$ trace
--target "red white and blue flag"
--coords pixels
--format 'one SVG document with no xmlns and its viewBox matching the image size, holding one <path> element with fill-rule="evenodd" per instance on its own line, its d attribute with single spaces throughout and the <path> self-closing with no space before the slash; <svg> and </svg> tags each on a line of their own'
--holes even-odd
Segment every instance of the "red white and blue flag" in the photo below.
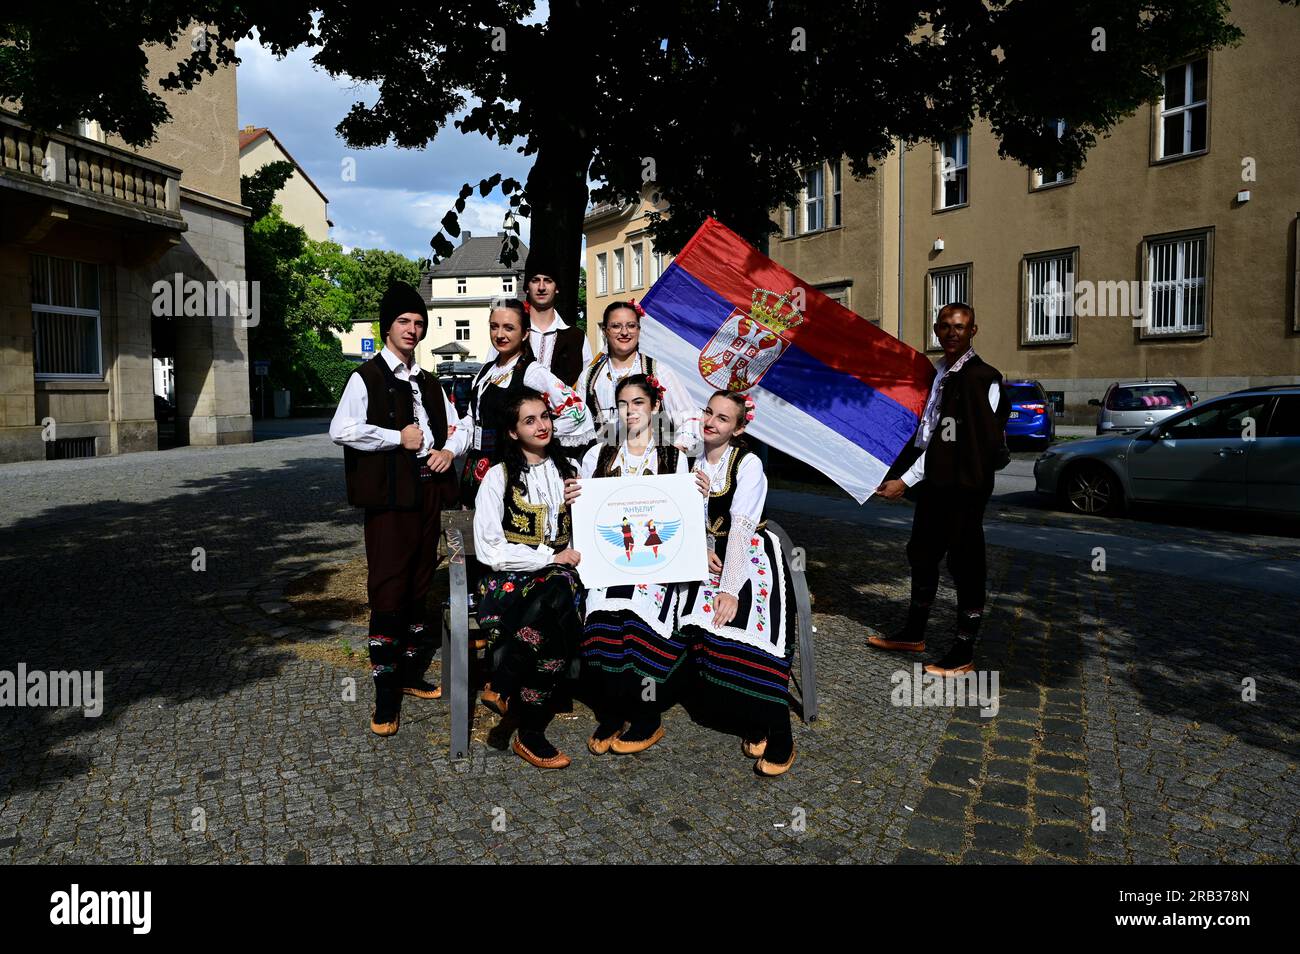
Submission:
<svg viewBox="0 0 1300 954">
<path fill-rule="evenodd" d="M 645 311 L 640 342 L 646 352 L 679 372 L 693 400 L 703 407 L 716 389 L 741 391 L 755 398 L 756 414 L 748 430 L 754 437 L 820 470 L 862 503 L 871 495 L 913 432 L 924 408 L 935 369 L 924 355 L 846 309 L 765 256 L 719 222 L 708 219 L 640 302 Z"/>
</svg>

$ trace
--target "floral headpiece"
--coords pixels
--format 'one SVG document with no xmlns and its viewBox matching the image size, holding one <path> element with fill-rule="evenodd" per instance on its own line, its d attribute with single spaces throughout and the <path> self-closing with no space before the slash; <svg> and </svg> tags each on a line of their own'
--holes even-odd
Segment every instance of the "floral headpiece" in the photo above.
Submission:
<svg viewBox="0 0 1300 954">
<path fill-rule="evenodd" d="M 628 300 L 627 305 L 633 309 L 639 318 L 644 317 L 645 313 L 641 305 L 636 302 L 635 298 L 633 298 Z"/>
<path fill-rule="evenodd" d="M 648 383 L 658 394 L 661 400 L 663 399 L 665 393 L 665 389 L 660 383 L 656 375 L 650 374 L 649 373 L 646 377 Z"/>
<path fill-rule="evenodd" d="M 756 408 L 756 405 L 752 397 L 746 394 L 744 397 L 744 402 L 746 409 L 745 419 L 747 423 L 753 420 Z"/>
</svg>

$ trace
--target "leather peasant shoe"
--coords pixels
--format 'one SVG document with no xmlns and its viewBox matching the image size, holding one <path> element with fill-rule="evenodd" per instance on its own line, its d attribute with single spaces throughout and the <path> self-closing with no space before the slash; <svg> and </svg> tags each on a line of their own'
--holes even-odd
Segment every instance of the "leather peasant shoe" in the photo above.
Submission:
<svg viewBox="0 0 1300 954">
<path fill-rule="evenodd" d="M 587 741 L 587 747 L 592 754 L 598 756 L 606 754 L 610 749 L 612 745 L 618 738 L 622 730 L 621 729 L 605 739 L 599 739 L 593 734 Z"/>
<path fill-rule="evenodd" d="M 874 648 L 890 651 L 911 652 L 923 652 L 927 648 L 924 639 L 913 641 L 888 638 L 876 635 L 872 635 L 867 637 L 867 644 Z"/>
<path fill-rule="evenodd" d="M 489 683 L 483 687 L 480 698 L 483 705 L 499 715 L 504 716 L 507 714 L 509 707 L 508 700 L 492 689 Z"/>
<path fill-rule="evenodd" d="M 542 759 L 524 746 L 516 736 L 512 743 L 512 751 L 521 758 L 540 769 L 561 769 L 571 765 L 571 759 L 562 752 L 557 751 L 556 755 L 550 758 Z"/>
<path fill-rule="evenodd" d="M 400 713 L 394 716 L 392 722 L 376 722 L 373 711 L 370 726 L 373 733 L 382 737 L 387 737 L 397 734 L 400 723 Z"/>
<path fill-rule="evenodd" d="M 779 764 L 768 762 L 765 758 L 761 758 L 756 762 L 755 767 L 756 772 L 761 775 L 767 777 L 773 777 L 781 775 L 785 773 L 790 769 L 794 762 L 796 757 L 796 749 L 792 748 L 791 754 L 788 760 L 784 764 Z"/>
<path fill-rule="evenodd" d="M 663 727 L 659 726 L 647 739 L 633 741 L 628 741 L 620 737 L 611 740 L 610 749 L 614 752 L 620 754 L 635 754 L 646 750 L 662 739 L 665 734 Z"/>
<path fill-rule="evenodd" d="M 441 687 L 429 682 L 422 681 L 413 685 L 402 687 L 403 694 L 426 700 L 433 700 L 441 698 L 442 694 Z"/>
</svg>

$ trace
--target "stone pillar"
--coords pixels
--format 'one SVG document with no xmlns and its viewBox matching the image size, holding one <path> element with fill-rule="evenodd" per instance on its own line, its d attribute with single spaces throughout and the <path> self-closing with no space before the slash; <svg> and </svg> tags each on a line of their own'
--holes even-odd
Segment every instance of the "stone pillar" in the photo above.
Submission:
<svg viewBox="0 0 1300 954">
<path fill-rule="evenodd" d="M 0 245 L 0 462 L 41 459 L 46 455 L 36 412 L 30 278 L 30 259 L 25 249 L 15 245 Z"/>
<path fill-rule="evenodd" d="M 248 382 L 248 324 L 255 320 L 240 312 L 252 299 L 246 288 L 243 236 L 244 219 L 240 207 L 214 199 L 208 200 L 184 192 L 180 207 L 188 226 L 179 245 L 148 270 L 150 289 L 155 281 L 165 281 L 181 289 L 179 301 L 173 291 L 170 302 L 176 327 L 175 375 L 178 441 L 196 446 L 251 442 L 253 438 Z M 201 314 L 187 313 L 185 292 L 192 289 L 191 281 L 203 285 Z"/>
</svg>

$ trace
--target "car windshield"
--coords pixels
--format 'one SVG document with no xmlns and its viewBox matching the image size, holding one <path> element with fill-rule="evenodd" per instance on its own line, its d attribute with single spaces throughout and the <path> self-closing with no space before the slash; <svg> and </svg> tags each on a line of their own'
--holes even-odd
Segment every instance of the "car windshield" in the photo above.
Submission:
<svg viewBox="0 0 1300 954">
<path fill-rule="evenodd" d="M 1115 387 L 1111 392 L 1106 404 L 1107 409 L 1115 411 L 1135 411 L 1183 408 L 1190 405 L 1190 396 L 1181 385 L 1139 385 Z"/>
<path fill-rule="evenodd" d="M 1020 403 L 1044 403 L 1046 397 L 1033 385 L 1007 385 L 1005 389 L 1006 396 L 1013 402 Z"/>
</svg>

